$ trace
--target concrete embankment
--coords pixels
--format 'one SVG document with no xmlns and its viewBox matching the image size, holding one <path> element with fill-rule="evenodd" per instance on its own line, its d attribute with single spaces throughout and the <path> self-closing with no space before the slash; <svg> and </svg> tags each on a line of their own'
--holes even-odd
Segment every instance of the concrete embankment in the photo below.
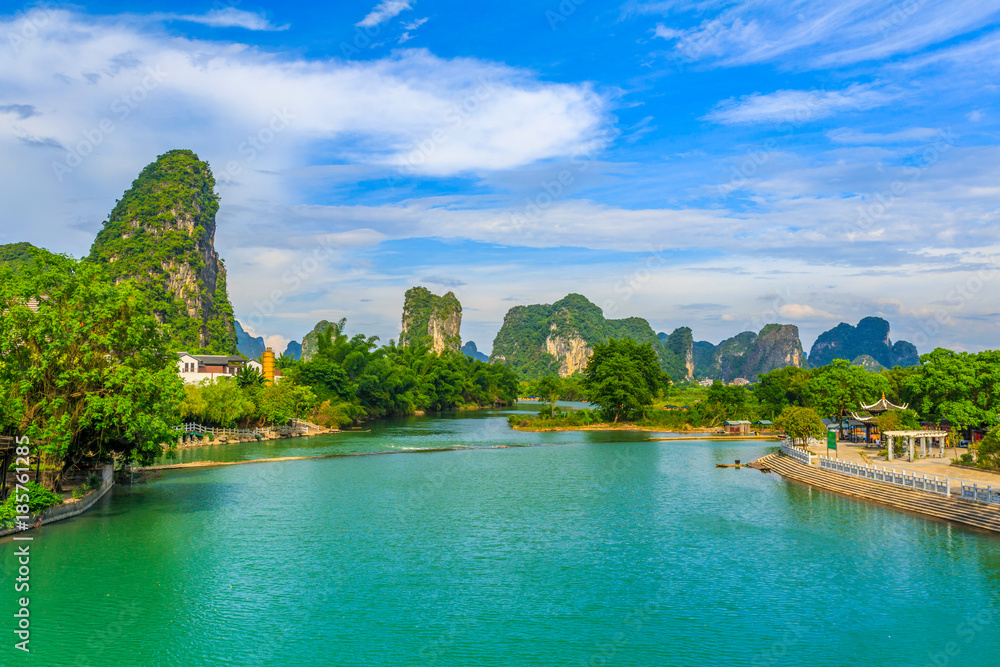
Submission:
<svg viewBox="0 0 1000 667">
<path fill-rule="evenodd" d="M 77 516 L 87 511 L 109 492 L 114 484 L 113 467 L 107 464 L 100 470 L 100 485 L 81 498 L 68 500 L 47 510 L 39 516 L 32 516 L 30 523 L 32 527 L 49 524 L 66 519 Z M 0 538 L 22 532 L 14 528 L 0 530 Z"/>
<path fill-rule="evenodd" d="M 953 497 L 949 498 L 893 486 L 825 470 L 799 462 L 788 456 L 769 454 L 751 464 L 754 468 L 771 470 L 785 478 L 831 492 L 931 518 L 949 521 L 983 530 L 1000 533 L 1000 513 L 997 509 Z"/>
</svg>

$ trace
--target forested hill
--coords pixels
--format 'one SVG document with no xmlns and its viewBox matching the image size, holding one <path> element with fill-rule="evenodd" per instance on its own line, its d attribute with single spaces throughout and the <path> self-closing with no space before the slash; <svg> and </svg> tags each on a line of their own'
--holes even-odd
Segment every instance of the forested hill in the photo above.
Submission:
<svg viewBox="0 0 1000 667">
<path fill-rule="evenodd" d="M 645 319 L 635 317 L 618 320 L 606 319 L 601 309 L 582 295 L 571 294 L 553 304 L 517 306 L 509 310 L 494 341 L 490 361 L 513 367 L 522 377 L 535 378 L 548 374 L 556 374 L 565 377 L 582 370 L 593 351 L 593 344 L 612 338 L 628 338 L 640 343 L 650 343 L 658 355 L 665 370 L 674 378 L 683 379 L 687 373 L 685 361 L 666 348 Z"/>
<path fill-rule="evenodd" d="M 437 354 L 446 350 L 458 351 L 461 346 L 461 331 L 462 309 L 461 304 L 452 291 L 441 296 L 435 295 L 426 288 L 418 286 L 410 289 L 405 293 L 399 342 L 401 346 L 424 345 Z"/>
<path fill-rule="evenodd" d="M 48 250 L 38 248 L 31 244 L 26 242 L 20 242 L 6 245 L 0 245 L 0 264 L 5 264 L 17 272 L 24 270 L 33 270 L 37 268 L 39 264 L 39 260 L 52 255 Z"/>
<path fill-rule="evenodd" d="M 898 366 L 909 367 L 920 363 L 918 351 L 913 344 L 902 340 L 893 344 L 890 339 L 890 323 L 884 319 L 877 317 L 865 317 L 855 327 L 846 323 L 841 323 L 836 327 L 821 334 L 814 343 L 809 355 L 809 362 L 814 366 L 822 366 L 830 363 L 835 359 L 843 359 L 851 361 L 863 356 L 871 357 L 877 364 L 887 368 Z"/>
<path fill-rule="evenodd" d="M 173 150 L 162 155 L 144 169 L 116 205 L 93 244 L 89 259 L 104 266 L 110 280 L 135 279 L 148 301 L 148 306 L 167 329 L 171 344 L 176 349 L 231 354 L 238 352 L 232 307 L 227 293 L 225 268 L 214 246 L 218 198 L 214 190 L 215 181 L 208 164 L 189 150 Z"/>
</svg>

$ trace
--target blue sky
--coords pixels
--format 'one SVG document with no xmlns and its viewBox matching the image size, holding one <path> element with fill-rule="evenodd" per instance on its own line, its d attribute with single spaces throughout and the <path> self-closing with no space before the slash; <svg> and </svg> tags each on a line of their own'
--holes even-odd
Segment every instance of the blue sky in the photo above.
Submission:
<svg viewBox="0 0 1000 667">
<path fill-rule="evenodd" d="M 347 318 L 352 331 L 397 337 L 404 290 L 415 284 L 455 292 L 464 305 L 463 337 L 487 351 L 508 307 L 522 303 L 550 303 L 571 291 L 583 293 L 614 317 L 643 316 L 659 331 L 686 325 L 710 342 L 774 321 L 799 325 L 806 348 L 823 329 L 876 313 L 891 321 L 893 338 L 912 340 L 923 353 L 937 346 L 971 350 L 995 348 L 1000 326 L 997 220 L 1000 213 L 1000 2 L 823 2 L 602 2 L 590 1 L 482 3 L 389 0 L 308 5 L 244 2 L 94 2 L 16 6 L 0 19 L 1 242 L 26 241 L 81 257 L 112 206 L 141 168 L 167 149 L 190 148 L 213 165 L 222 199 L 217 236 L 238 318 L 277 347 L 302 336 L 319 319 Z"/>
</svg>

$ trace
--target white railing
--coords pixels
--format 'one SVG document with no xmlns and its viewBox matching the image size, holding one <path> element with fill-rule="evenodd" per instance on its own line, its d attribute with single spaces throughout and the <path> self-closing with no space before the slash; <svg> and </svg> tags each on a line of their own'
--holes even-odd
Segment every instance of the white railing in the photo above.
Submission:
<svg viewBox="0 0 1000 667">
<path fill-rule="evenodd" d="M 293 420 L 292 425 L 286 425 L 262 428 L 248 429 L 222 428 L 208 427 L 195 423 L 185 423 L 173 428 L 177 431 L 181 431 L 185 434 L 196 434 L 205 435 L 210 434 L 214 437 L 253 437 L 272 438 L 275 433 L 289 436 L 308 435 L 312 429 L 317 430 L 321 427 L 299 420 Z"/>
<path fill-rule="evenodd" d="M 255 437 L 257 436 L 266 437 L 274 430 L 270 428 L 262 429 L 233 429 L 208 427 L 195 423 L 185 423 L 174 428 L 174 430 L 183 432 L 186 434 L 195 433 L 203 435 L 210 434 L 214 436 L 241 437 Z"/>
<path fill-rule="evenodd" d="M 821 469 L 892 485 L 913 490 L 921 491 L 950 498 L 950 478 L 929 477 L 906 471 L 878 467 L 873 465 L 852 463 L 823 456 L 819 456 L 819 464 Z M 1000 498 L 1000 491 L 998 491 L 998 498 Z"/>
<path fill-rule="evenodd" d="M 1000 489 L 993 488 L 992 486 L 979 486 L 979 484 L 962 482 L 961 487 L 961 496 L 963 500 L 985 504 L 1000 507 Z"/>
<path fill-rule="evenodd" d="M 806 450 L 793 445 L 789 439 L 781 442 L 781 450 L 782 452 L 798 461 L 807 465 L 811 465 L 813 454 Z"/>
</svg>

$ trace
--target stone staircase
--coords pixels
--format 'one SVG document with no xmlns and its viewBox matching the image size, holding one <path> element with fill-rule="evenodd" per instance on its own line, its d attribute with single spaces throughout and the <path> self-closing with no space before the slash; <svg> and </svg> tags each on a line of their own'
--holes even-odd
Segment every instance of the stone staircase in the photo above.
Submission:
<svg viewBox="0 0 1000 667">
<path fill-rule="evenodd" d="M 902 488 L 824 470 L 798 462 L 790 457 L 777 454 L 769 454 L 749 465 L 754 468 L 776 472 L 785 478 L 800 482 L 817 488 L 937 519 L 951 521 L 984 530 L 1000 533 L 1000 510 L 995 508 L 955 498 L 948 498 Z"/>
</svg>

